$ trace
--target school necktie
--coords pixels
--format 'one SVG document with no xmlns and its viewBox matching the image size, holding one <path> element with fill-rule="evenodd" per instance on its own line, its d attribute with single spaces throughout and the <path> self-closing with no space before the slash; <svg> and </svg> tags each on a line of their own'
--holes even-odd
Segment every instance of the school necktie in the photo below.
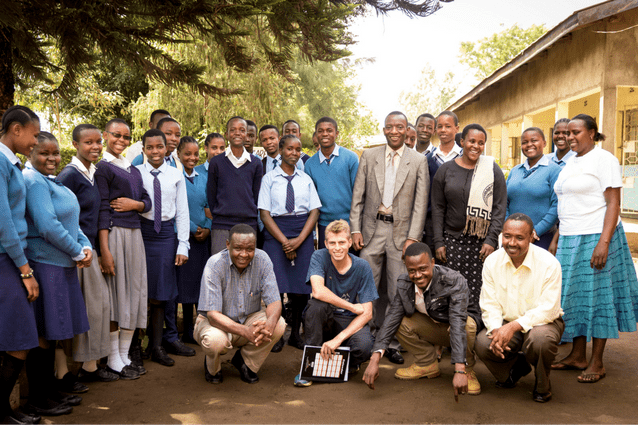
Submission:
<svg viewBox="0 0 638 425">
<path fill-rule="evenodd" d="M 397 154 L 395 151 L 391 151 L 390 155 L 390 159 L 386 168 L 385 173 L 385 181 L 383 195 L 383 205 L 387 208 L 391 208 L 394 195 L 395 175 L 396 173 L 394 165 L 394 161 Z"/>
<path fill-rule="evenodd" d="M 332 160 L 335 156 L 334 154 L 330 154 L 330 155 L 326 160 L 327 165 L 329 166 Z"/>
<path fill-rule="evenodd" d="M 185 176 L 188 181 L 192 184 L 194 184 L 194 177 L 192 176 Z"/>
<path fill-rule="evenodd" d="M 162 203 L 161 184 L 158 178 L 159 170 L 152 170 L 151 173 L 154 178 L 153 184 L 154 198 L 154 229 L 156 233 L 160 233 L 161 229 L 162 215 L 161 207 Z"/>
<path fill-rule="evenodd" d="M 164 158 L 166 163 L 170 165 L 171 165 L 171 157 L 169 156 L 167 156 Z"/>
<path fill-rule="evenodd" d="M 272 163 L 273 163 L 273 168 L 272 168 L 273 170 L 277 167 L 278 163 L 277 159 L 274 159 Z"/>
<path fill-rule="evenodd" d="M 21 163 L 19 162 L 18 162 L 16 163 L 15 164 L 15 165 L 21 172 L 23 168 Z"/>
<path fill-rule="evenodd" d="M 295 205 L 295 199 L 294 192 L 292 184 L 292 180 L 295 176 L 295 174 L 291 175 L 293 176 L 284 176 L 288 181 L 287 185 L 286 204 L 285 206 L 288 213 L 292 213 L 294 211 Z"/>
</svg>

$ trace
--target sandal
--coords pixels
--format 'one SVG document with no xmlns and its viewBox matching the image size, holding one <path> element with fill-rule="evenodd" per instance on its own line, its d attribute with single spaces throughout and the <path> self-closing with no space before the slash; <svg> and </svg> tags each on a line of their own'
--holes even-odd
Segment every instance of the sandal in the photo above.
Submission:
<svg viewBox="0 0 638 425">
<path fill-rule="evenodd" d="M 580 375 L 577 379 L 579 383 L 595 383 L 606 377 L 606 373 L 604 371 L 602 374 L 594 373 L 584 373 Z"/>
<path fill-rule="evenodd" d="M 569 364 L 559 362 L 551 365 L 551 370 L 578 370 L 580 371 L 585 370 L 585 367 L 581 367 Z"/>
</svg>

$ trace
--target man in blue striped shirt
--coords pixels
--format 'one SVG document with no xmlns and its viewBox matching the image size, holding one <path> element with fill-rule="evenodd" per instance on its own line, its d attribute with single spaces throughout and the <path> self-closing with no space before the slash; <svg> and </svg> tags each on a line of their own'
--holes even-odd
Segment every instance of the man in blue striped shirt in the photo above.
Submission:
<svg viewBox="0 0 638 425">
<path fill-rule="evenodd" d="M 259 379 L 257 373 L 276 342 L 282 337 L 285 330 L 285 322 L 281 317 L 282 306 L 272 263 L 265 252 L 256 248 L 256 232 L 252 227 L 245 224 L 239 224 L 231 228 L 225 249 L 210 258 L 207 262 L 202 280 L 194 337 L 206 355 L 205 364 L 205 377 L 208 382 L 220 384 L 223 380 L 220 356 L 226 354 L 232 347 L 239 347 L 232 360 L 232 364 L 238 369 L 242 380 L 249 383 L 256 383 Z M 262 299 L 267 307 L 264 311 L 261 307 Z"/>
</svg>

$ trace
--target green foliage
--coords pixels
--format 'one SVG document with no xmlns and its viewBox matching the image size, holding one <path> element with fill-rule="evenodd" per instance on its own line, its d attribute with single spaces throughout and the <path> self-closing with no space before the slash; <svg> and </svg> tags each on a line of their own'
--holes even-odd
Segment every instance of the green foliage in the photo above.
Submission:
<svg viewBox="0 0 638 425">
<path fill-rule="evenodd" d="M 460 61 L 468 66 L 474 71 L 477 78 L 481 80 L 486 78 L 499 68 L 511 60 L 523 50 L 544 34 L 547 30 L 544 25 L 533 25 L 526 29 L 515 25 L 510 28 L 482 39 L 477 42 L 465 42 L 461 43 L 460 54 Z"/>
<path fill-rule="evenodd" d="M 459 84 L 455 82 L 453 73 L 447 72 L 442 79 L 438 77 L 434 69 L 428 64 L 421 72 L 421 77 L 416 87 L 408 92 L 401 92 L 399 101 L 408 117 L 410 121 L 414 124 L 417 117 L 424 113 L 430 113 L 436 116 L 445 109 L 445 108 L 455 96 Z"/>
</svg>

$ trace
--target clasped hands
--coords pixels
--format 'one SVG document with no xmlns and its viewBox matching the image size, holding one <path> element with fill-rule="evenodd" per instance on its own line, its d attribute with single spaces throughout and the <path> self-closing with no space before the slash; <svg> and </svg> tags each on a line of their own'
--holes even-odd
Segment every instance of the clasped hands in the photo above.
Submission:
<svg viewBox="0 0 638 425">
<path fill-rule="evenodd" d="M 251 342 L 256 346 L 260 346 L 261 344 L 268 343 L 272 341 L 272 330 L 268 326 L 266 320 L 257 320 L 249 325 L 245 325 L 246 331 L 244 337 Z"/>
<path fill-rule="evenodd" d="M 297 255 L 296 251 L 299 247 L 303 241 L 297 237 L 289 239 L 287 237 L 282 243 L 282 249 L 286 255 L 287 259 L 291 261 L 295 259 Z"/>
<path fill-rule="evenodd" d="M 511 349 L 508 345 L 510 341 L 516 332 L 522 330 L 521 326 L 517 321 L 513 321 L 498 328 L 494 329 L 488 337 L 491 341 L 489 348 L 495 355 L 503 359 L 505 358 L 505 351 L 511 351 Z"/>
</svg>

